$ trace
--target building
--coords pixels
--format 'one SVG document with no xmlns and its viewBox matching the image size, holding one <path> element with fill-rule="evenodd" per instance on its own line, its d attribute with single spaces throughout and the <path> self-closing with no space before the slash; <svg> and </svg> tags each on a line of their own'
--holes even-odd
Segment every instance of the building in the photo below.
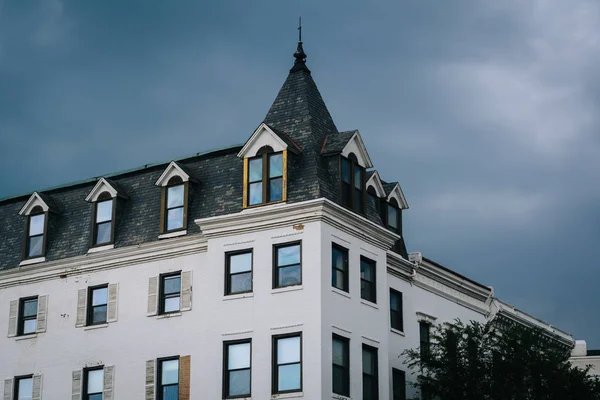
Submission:
<svg viewBox="0 0 600 400">
<path fill-rule="evenodd" d="M 591 366 L 589 373 L 592 375 L 600 375 L 600 350 L 587 350 L 587 344 L 585 340 L 576 340 L 575 345 L 572 351 L 570 360 L 573 365 L 581 368 L 585 368 L 587 366 Z"/>
<path fill-rule="evenodd" d="M 493 290 L 416 253 L 407 254 L 402 229 L 402 215 L 409 207 L 399 183 L 381 179 L 357 130 L 338 132 L 313 79 L 300 41 L 290 73 L 265 118 L 245 144 L 16 197 L 0 200 L 0 295 L 0 332 L 0 377 L 5 399 L 143 399 L 151 400 L 244 398 L 369 399 L 404 399 L 412 390 L 406 383 L 412 379 L 401 357 L 402 350 L 427 344 L 431 325 L 460 319 L 482 321 L 498 318 L 541 327 L 569 346 L 573 337 L 496 299 Z"/>
</svg>

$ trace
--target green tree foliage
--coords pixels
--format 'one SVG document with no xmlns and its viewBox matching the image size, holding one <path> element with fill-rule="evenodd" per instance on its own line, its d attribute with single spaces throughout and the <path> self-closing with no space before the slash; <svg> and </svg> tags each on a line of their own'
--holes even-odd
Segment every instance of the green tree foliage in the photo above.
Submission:
<svg viewBox="0 0 600 400">
<path fill-rule="evenodd" d="M 441 400 L 600 400 L 600 380 L 587 374 L 590 367 L 583 369 L 572 366 L 568 360 L 570 349 L 540 330 L 527 328 L 514 324 L 499 325 L 490 323 L 486 324 L 472 322 L 467 326 L 457 320 L 454 326 L 439 326 L 432 332 L 430 349 L 422 355 L 418 348 L 405 351 L 408 366 L 418 374 L 416 386 L 423 394 L 421 398 Z"/>
</svg>

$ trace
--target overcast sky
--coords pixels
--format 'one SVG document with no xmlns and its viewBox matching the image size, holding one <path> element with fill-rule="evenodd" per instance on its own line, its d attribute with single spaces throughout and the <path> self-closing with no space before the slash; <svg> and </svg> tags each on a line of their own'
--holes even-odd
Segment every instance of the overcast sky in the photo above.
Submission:
<svg viewBox="0 0 600 400">
<path fill-rule="evenodd" d="M 244 142 L 264 117 L 291 67 L 297 38 L 297 17 L 302 14 L 308 65 L 339 130 L 360 129 L 374 163 L 385 181 L 399 180 L 411 208 L 404 213 L 407 247 L 493 288 L 498 297 L 600 348 L 600 267 L 596 251 L 600 243 L 600 50 L 600 4 L 595 0 L 534 0 L 470 1 L 408 0 L 391 2 L 331 1 L 134 1 L 0 0 L 0 171 L 0 198 Z"/>
</svg>

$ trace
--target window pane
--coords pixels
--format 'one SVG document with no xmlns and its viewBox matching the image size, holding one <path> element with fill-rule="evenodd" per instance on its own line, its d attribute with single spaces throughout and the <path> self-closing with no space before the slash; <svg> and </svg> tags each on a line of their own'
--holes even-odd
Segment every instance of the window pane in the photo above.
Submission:
<svg viewBox="0 0 600 400">
<path fill-rule="evenodd" d="M 95 244 L 99 244 L 108 243 L 111 241 L 111 231 L 112 223 L 110 222 L 104 222 L 106 223 L 98 224 L 97 226 L 96 239 Z"/>
<path fill-rule="evenodd" d="M 113 202 L 112 200 L 108 200 L 106 201 L 98 202 L 96 206 L 96 222 L 102 222 L 111 221 L 112 219 L 112 208 Z"/>
<path fill-rule="evenodd" d="M 372 394 L 373 392 L 373 380 L 371 377 L 363 375 L 363 400 L 374 400 L 374 398 Z"/>
<path fill-rule="evenodd" d="M 358 189 L 362 189 L 362 168 L 356 165 L 354 171 L 354 187 Z"/>
<path fill-rule="evenodd" d="M 252 255 L 251 251 L 246 253 L 229 255 L 230 273 L 234 273 L 250 271 L 252 266 Z"/>
<path fill-rule="evenodd" d="M 181 286 L 180 275 L 176 275 L 176 276 L 165 277 L 164 280 L 164 293 L 167 294 L 179 293 L 181 289 Z"/>
<path fill-rule="evenodd" d="M 400 328 L 400 324 L 399 317 L 397 312 L 392 311 L 391 314 L 391 327 L 395 329 L 401 330 Z"/>
<path fill-rule="evenodd" d="M 334 364 L 332 373 L 333 375 L 333 392 L 339 394 L 348 395 L 347 375 L 345 369 Z"/>
<path fill-rule="evenodd" d="M 391 294 L 390 292 L 390 308 L 393 310 L 398 310 L 399 306 L 398 301 L 398 296 L 396 293 L 392 292 Z"/>
<path fill-rule="evenodd" d="M 345 270 L 345 262 L 344 264 L 346 252 L 336 247 L 332 247 L 332 265 L 338 269 L 343 270 Z"/>
<path fill-rule="evenodd" d="M 345 182 L 349 183 L 351 182 L 350 171 L 350 163 L 348 159 L 342 158 L 342 180 Z"/>
<path fill-rule="evenodd" d="M 170 312 L 179 311 L 180 303 L 180 298 L 178 297 L 175 297 L 171 298 L 165 299 L 164 310 L 164 312 Z"/>
<path fill-rule="evenodd" d="M 282 200 L 282 185 L 283 181 L 282 178 L 277 178 L 275 179 L 271 179 L 269 182 L 269 201 L 277 201 Z"/>
<path fill-rule="evenodd" d="M 32 378 L 27 378 L 25 379 L 20 379 L 18 382 L 18 400 L 31 400 L 32 398 Z"/>
<path fill-rule="evenodd" d="M 345 290 L 345 285 L 344 272 L 334 269 L 332 272 L 332 286 L 333 286 L 341 290 Z"/>
<path fill-rule="evenodd" d="M 300 336 L 295 336 L 297 337 L 292 337 L 280 339 L 277 340 L 277 364 L 291 363 L 300 361 Z"/>
<path fill-rule="evenodd" d="M 249 162 L 249 182 L 254 182 L 263 180 L 262 179 L 262 170 L 263 172 L 262 163 L 262 157 L 257 157 L 259 158 L 250 159 Z"/>
<path fill-rule="evenodd" d="M 94 289 L 92 293 L 92 306 L 107 304 L 107 297 L 108 289 L 106 287 L 102 288 Z"/>
<path fill-rule="evenodd" d="M 374 298 L 372 289 L 372 285 L 370 282 L 366 281 L 361 281 L 361 298 L 367 300 L 374 302 Z"/>
<path fill-rule="evenodd" d="M 363 373 L 370 374 L 368 375 L 372 375 L 374 374 L 373 363 L 374 360 L 372 351 L 365 349 L 364 348 L 362 353 L 363 355 L 362 359 L 363 363 Z"/>
<path fill-rule="evenodd" d="M 167 208 L 179 207 L 184 205 L 184 185 L 176 185 L 178 186 L 168 187 L 167 192 Z"/>
<path fill-rule="evenodd" d="M 178 383 L 179 367 L 179 360 L 170 360 L 166 361 L 162 361 L 162 366 L 161 364 L 162 372 L 161 383 L 164 385 Z"/>
<path fill-rule="evenodd" d="M 33 316 L 37 314 L 37 299 L 33 299 L 35 300 L 29 300 L 24 302 L 23 307 L 24 305 L 23 316 L 27 317 L 28 316 Z"/>
<path fill-rule="evenodd" d="M 87 393 L 98 393 L 103 391 L 103 381 L 104 373 L 103 369 L 94 370 L 88 371 L 87 382 Z"/>
<path fill-rule="evenodd" d="M 178 400 L 178 385 L 173 385 L 171 386 L 163 387 L 163 395 L 162 399 L 165 400 Z"/>
<path fill-rule="evenodd" d="M 258 183 L 254 183 L 250 184 L 249 191 L 249 205 L 253 205 L 262 203 L 262 182 L 256 182 Z"/>
<path fill-rule="evenodd" d="M 252 276 L 251 271 L 247 273 L 237 274 L 230 277 L 231 281 L 230 282 L 230 293 L 234 293 L 250 291 L 252 288 Z"/>
<path fill-rule="evenodd" d="M 184 226 L 183 219 L 183 207 L 179 207 L 174 209 L 168 210 L 167 219 L 167 230 L 172 230 L 181 228 Z"/>
<path fill-rule="evenodd" d="M 250 343 L 243 343 L 239 344 L 229 345 L 228 350 L 228 369 L 231 370 L 237 369 L 250 368 Z"/>
<path fill-rule="evenodd" d="M 361 279 L 366 279 L 364 280 L 372 281 L 373 276 L 372 265 L 368 262 L 361 260 Z"/>
<path fill-rule="evenodd" d="M 37 320 L 36 319 L 33 319 L 29 320 L 25 320 L 24 323 L 23 334 L 35 333 L 37 324 Z"/>
<path fill-rule="evenodd" d="M 250 395 L 250 369 L 245 369 L 247 370 L 233 371 L 229 373 L 229 396 L 246 395 Z"/>
<path fill-rule="evenodd" d="M 300 389 L 300 364 L 295 364 L 291 365 L 282 366 L 278 367 L 278 391 L 285 391 L 289 390 Z"/>
<path fill-rule="evenodd" d="M 42 254 L 43 240 L 43 236 L 38 236 L 34 237 L 29 238 L 29 248 L 28 255 L 29 257 L 38 256 Z"/>
<path fill-rule="evenodd" d="M 90 395 L 88 398 L 88 400 L 102 400 L 102 394 L 100 393 L 98 394 Z"/>
<path fill-rule="evenodd" d="M 38 235 L 39 235 L 43 234 L 44 230 L 44 226 L 45 214 L 40 214 L 36 215 L 30 216 L 29 236 Z"/>
<path fill-rule="evenodd" d="M 332 353 L 333 363 L 342 366 L 346 366 L 348 362 L 347 357 L 345 350 L 345 341 L 338 339 L 333 339 L 332 346 Z"/>
<path fill-rule="evenodd" d="M 300 265 L 293 265 L 293 266 L 278 268 L 278 286 L 283 286 L 299 284 L 301 283 L 301 269 Z"/>
<path fill-rule="evenodd" d="M 300 264 L 300 245 L 291 245 L 293 246 L 279 247 L 277 252 L 278 256 L 278 264 L 279 266 L 295 264 Z"/>
<path fill-rule="evenodd" d="M 97 306 L 93 308 L 92 323 L 97 323 L 106 322 L 106 318 L 107 306 L 105 305 L 103 306 Z"/>
<path fill-rule="evenodd" d="M 283 174 L 283 170 L 282 165 L 283 167 L 282 159 L 282 155 L 283 154 L 279 153 L 277 154 L 273 154 L 269 155 L 269 176 L 270 178 L 282 176 Z"/>
<path fill-rule="evenodd" d="M 397 209 L 391 205 L 388 205 L 388 227 L 393 228 L 397 229 Z"/>
</svg>

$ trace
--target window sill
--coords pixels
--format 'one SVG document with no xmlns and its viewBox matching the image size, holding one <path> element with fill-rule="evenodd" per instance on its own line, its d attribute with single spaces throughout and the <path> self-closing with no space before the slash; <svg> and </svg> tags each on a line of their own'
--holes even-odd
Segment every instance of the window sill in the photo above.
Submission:
<svg viewBox="0 0 600 400">
<path fill-rule="evenodd" d="M 378 310 L 379 308 L 377 304 L 369 301 L 367 300 L 361 299 L 361 303 L 365 305 Z"/>
<path fill-rule="evenodd" d="M 104 323 L 104 324 L 91 325 L 84 327 L 84 329 L 85 331 L 90 330 L 99 329 L 108 327 L 108 323 Z"/>
<path fill-rule="evenodd" d="M 233 300 L 238 299 L 246 298 L 250 298 L 254 297 L 254 293 L 252 292 L 246 292 L 248 293 L 243 293 L 228 295 L 223 296 L 223 301 Z"/>
<path fill-rule="evenodd" d="M 271 395 L 271 399 L 280 399 L 295 398 L 304 397 L 304 396 L 303 392 L 295 392 L 291 393 L 275 394 Z"/>
<path fill-rule="evenodd" d="M 187 234 L 187 229 L 183 229 L 185 230 L 181 230 L 167 233 L 162 234 L 158 236 L 158 239 L 164 239 L 176 237 L 183 236 Z"/>
<path fill-rule="evenodd" d="M 332 399 L 335 400 L 352 400 L 352 398 L 347 396 L 342 395 L 333 393 L 332 395 Z"/>
<path fill-rule="evenodd" d="M 161 314 L 156 317 L 156 319 L 168 319 L 168 318 L 181 316 L 183 314 L 180 312 L 172 312 L 174 313 Z"/>
<path fill-rule="evenodd" d="M 107 245 L 89 248 L 88 252 L 87 252 L 88 254 L 93 253 L 100 252 L 105 250 L 114 249 L 114 244 L 109 244 Z"/>
<path fill-rule="evenodd" d="M 14 339 L 17 341 L 25 340 L 34 339 L 38 337 L 38 334 L 36 333 L 34 334 L 30 334 L 18 336 Z"/>
<path fill-rule="evenodd" d="M 331 288 L 332 292 L 347 298 L 350 299 L 352 298 L 350 294 L 349 293 L 334 287 Z"/>
<path fill-rule="evenodd" d="M 404 337 L 405 335 L 405 333 L 399 330 L 392 328 L 390 328 L 391 332 L 392 332 L 399 335 Z"/>
<path fill-rule="evenodd" d="M 19 266 L 24 266 L 39 263 L 44 262 L 46 261 L 45 257 L 36 257 L 38 258 L 33 258 L 24 260 L 19 263 Z"/>
<path fill-rule="evenodd" d="M 275 294 L 294 291 L 303 290 L 303 285 L 299 284 L 301 285 L 292 285 L 284 287 L 272 289 L 271 293 L 274 294 Z"/>
</svg>

